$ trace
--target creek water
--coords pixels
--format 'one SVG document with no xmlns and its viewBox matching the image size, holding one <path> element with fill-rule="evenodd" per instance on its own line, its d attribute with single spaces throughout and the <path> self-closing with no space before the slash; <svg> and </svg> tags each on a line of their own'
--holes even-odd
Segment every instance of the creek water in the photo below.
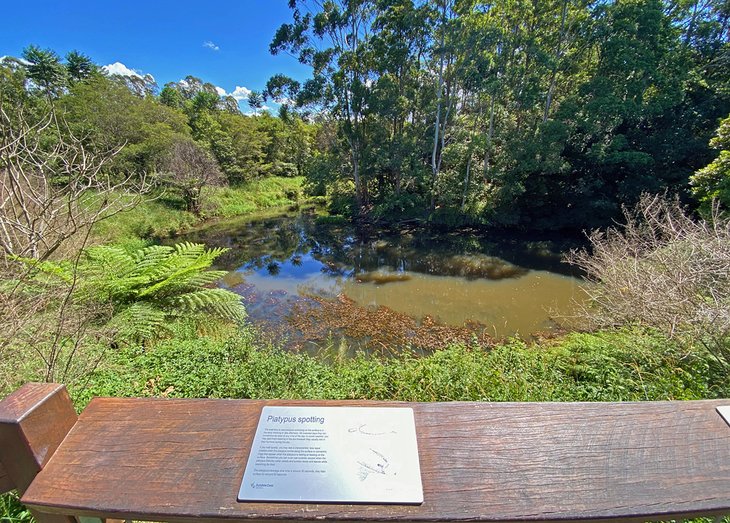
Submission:
<svg viewBox="0 0 730 523">
<path fill-rule="evenodd" d="M 435 324 L 481 331 L 495 338 L 518 336 L 526 338 L 553 328 L 555 315 L 568 313 L 573 301 L 581 296 L 579 277 L 572 268 L 561 261 L 562 254 L 577 243 L 575 239 L 553 238 L 532 238 L 487 234 L 472 229 L 447 232 L 416 227 L 401 227 L 397 229 L 356 229 L 349 225 L 328 223 L 310 212 L 252 217 L 213 224 L 188 235 L 183 239 L 229 248 L 216 265 L 230 271 L 220 284 L 242 295 L 251 321 L 278 333 L 280 338 L 318 343 L 312 329 L 302 328 L 302 303 L 319 308 L 334 300 L 347 304 L 347 310 L 335 309 L 331 314 L 314 316 L 320 334 L 357 338 L 342 321 L 342 315 L 351 315 L 353 322 L 368 322 L 402 323 L 405 316 L 411 332 L 426 319 Z M 396 315 L 368 317 L 368 313 L 384 309 Z"/>
</svg>

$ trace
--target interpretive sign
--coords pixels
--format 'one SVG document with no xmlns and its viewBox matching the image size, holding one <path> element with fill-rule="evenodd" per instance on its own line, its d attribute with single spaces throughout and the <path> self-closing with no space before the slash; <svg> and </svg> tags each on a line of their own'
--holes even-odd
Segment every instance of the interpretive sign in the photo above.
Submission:
<svg viewBox="0 0 730 523">
<path fill-rule="evenodd" d="M 238 501 L 373 503 L 396 504 L 418 504 L 423 502 L 423 496 L 413 410 L 408 408 L 337 407 L 263 407 L 238 496 Z"/>
<path fill-rule="evenodd" d="M 730 406 L 718 406 L 717 408 L 716 406 L 716 411 L 721 415 L 728 425 L 730 425 Z"/>
</svg>

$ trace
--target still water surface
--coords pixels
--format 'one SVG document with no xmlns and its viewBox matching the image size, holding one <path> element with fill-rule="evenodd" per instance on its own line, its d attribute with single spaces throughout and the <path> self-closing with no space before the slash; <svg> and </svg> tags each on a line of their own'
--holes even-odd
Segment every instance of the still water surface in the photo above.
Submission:
<svg viewBox="0 0 730 523">
<path fill-rule="evenodd" d="M 579 280 L 561 260 L 562 253 L 576 243 L 570 240 L 499 237 L 469 230 L 447 233 L 419 228 L 357 230 L 349 225 L 321 223 L 312 212 L 245 219 L 217 223 L 184 238 L 231 249 L 219 259 L 218 265 L 230 271 L 221 284 L 241 294 L 252 321 L 283 325 L 296 309 L 296 304 L 312 296 L 328 298 L 345 297 L 359 305 L 371 309 L 383 307 L 411 316 L 418 321 L 429 316 L 440 323 L 456 326 L 474 323 L 494 337 L 518 335 L 525 338 L 553 327 L 551 315 L 569 312 L 571 301 L 580 295 Z"/>
</svg>

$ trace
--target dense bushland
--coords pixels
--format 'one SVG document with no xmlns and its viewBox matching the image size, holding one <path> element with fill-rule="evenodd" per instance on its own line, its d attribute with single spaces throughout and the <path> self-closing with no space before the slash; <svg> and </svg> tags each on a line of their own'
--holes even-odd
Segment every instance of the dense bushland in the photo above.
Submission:
<svg viewBox="0 0 730 523">
<path fill-rule="evenodd" d="M 373 212 L 376 216 L 417 215 L 452 224 L 467 221 L 531 228 L 589 228 L 606 225 L 620 216 L 622 205 L 632 206 L 642 193 L 677 192 L 688 198 L 688 178 L 714 158 L 707 144 L 721 120 L 730 114 L 728 50 L 730 10 L 721 0 L 679 2 L 660 0 L 589 1 L 377 0 L 325 2 L 298 0 L 290 2 L 293 17 L 275 33 L 270 48 L 273 53 L 289 53 L 311 67 L 312 77 L 304 82 L 278 75 L 271 78 L 264 95 L 279 101 L 292 100 L 295 112 L 328 110 L 328 146 L 317 157 L 308 174 L 315 184 L 339 194 L 346 190 L 356 214 Z M 727 158 L 722 155 L 713 169 L 696 178 L 695 195 L 702 199 L 727 193 Z"/>
</svg>

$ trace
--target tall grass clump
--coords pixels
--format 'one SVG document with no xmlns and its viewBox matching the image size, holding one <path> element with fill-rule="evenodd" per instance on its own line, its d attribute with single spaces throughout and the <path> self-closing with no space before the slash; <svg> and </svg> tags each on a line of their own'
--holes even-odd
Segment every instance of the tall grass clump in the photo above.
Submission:
<svg viewBox="0 0 730 523">
<path fill-rule="evenodd" d="M 203 210 L 207 216 L 226 217 L 237 216 L 273 207 L 278 207 L 297 204 L 301 197 L 302 191 L 303 177 L 286 178 L 282 177 L 272 177 L 250 181 L 242 185 L 222 188 L 214 187 L 206 187 L 207 207 Z"/>
</svg>

